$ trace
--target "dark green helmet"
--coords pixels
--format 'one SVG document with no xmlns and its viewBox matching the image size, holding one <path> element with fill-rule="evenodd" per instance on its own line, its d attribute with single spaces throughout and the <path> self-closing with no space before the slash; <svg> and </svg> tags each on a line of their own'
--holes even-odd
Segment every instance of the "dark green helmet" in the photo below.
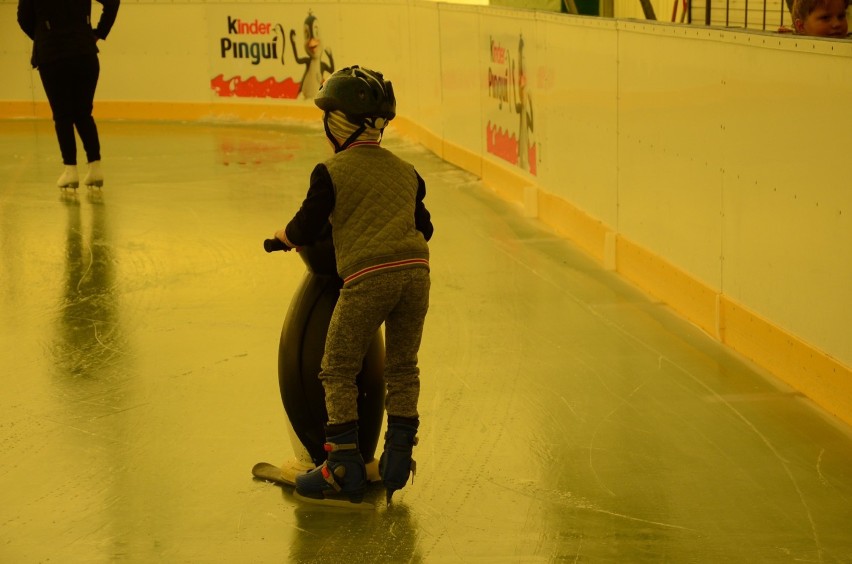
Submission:
<svg viewBox="0 0 852 564">
<path fill-rule="evenodd" d="M 347 119 L 354 124 L 359 125 L 365 124 L 381 129 L 396 116 L 396 103 L 391 82 L 384 80 L 382 73 L 354 65 L 335 72 L 324 82 L 314 100 L 315 104 L 325 112 L 339 111 L 346 115 Z"/>
</svg>

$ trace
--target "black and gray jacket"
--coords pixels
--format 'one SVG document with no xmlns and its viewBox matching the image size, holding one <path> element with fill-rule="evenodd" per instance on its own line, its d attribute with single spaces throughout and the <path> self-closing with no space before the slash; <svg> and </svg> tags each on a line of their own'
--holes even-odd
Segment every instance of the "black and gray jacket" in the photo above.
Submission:
<svg viewBox="0 0 852 564">
<path fill-rule="evenodd" d="M 93 28 L 91 22 L 92 0 L 18 0 L 17 18 L 20 28 L 34 41 L 31 62 L 33 68 L 62 59 L 99 53 L 96 44 L 97 39 L 106 39 L 115 21 L 119 7 L 120 0 L 95 0 L 104 6 L 98 24 Z"/>
<path fill-rule="evenodd" d="M 429 249 L 427 243 L 433 232 L 430 214 L 423 203 L 426 192 L 424 181 L 412 166 L 375 142 L 357 142 L 314 168 L 308 193 L 300 209 L 286 227 L 286 238 L 297 247 L 314 243 L 330 221 L 338 272 L 345 285 L 375 273 L 414 267 L 429 268 Z"/>
</svg>

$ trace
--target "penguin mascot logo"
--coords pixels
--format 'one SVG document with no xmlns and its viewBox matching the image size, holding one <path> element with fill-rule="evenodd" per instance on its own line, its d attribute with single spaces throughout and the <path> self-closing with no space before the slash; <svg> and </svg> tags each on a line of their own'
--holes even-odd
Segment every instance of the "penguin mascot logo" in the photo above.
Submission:
<svg viewBox="0 0 852 564">
<path fill-rule="evenodd" d="M 291 29 L 290 38 L 296 62 L 307 66 L 300 85 L 299 96 L 304 99 L 313 99 L 318 92 L 323 82 L 324 73 L 334 73 L 334 64 L 332 54 L 330 50 L 322 48 L 317 18 L 309 11 L 304 23 L 304 46 L 306 53 L 305 57 L 299 56 L 296 44 L 296 31 Z M 328 65 L 324 62 L 322 56 L 324 52 L 328 59 Z"/>
</svg>

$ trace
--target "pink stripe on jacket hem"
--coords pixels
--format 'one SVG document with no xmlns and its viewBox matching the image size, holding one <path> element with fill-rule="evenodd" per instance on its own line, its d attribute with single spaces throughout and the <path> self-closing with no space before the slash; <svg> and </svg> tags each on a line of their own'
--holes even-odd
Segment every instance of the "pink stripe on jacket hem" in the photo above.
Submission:
<svg viewBox="0 0 852 564">
<path fill-rule="evenodd" d="M 395 268 L 403 266 L 419 264 L 428 265 L 429 263 L 427 259 L 421 259 L 410 259 L 399 261 L 368 267 L 354 273 L 344 279 L 344 284 L 348 283 L 353 280 L 364 275 L 380 270 Z"/>
</svg>

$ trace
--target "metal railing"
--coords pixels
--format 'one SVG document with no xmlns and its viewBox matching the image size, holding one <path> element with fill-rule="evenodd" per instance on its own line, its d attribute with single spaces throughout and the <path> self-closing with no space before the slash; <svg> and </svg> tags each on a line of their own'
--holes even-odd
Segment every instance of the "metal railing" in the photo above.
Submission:
<svg viewBox="0 0 852 564">
<path fill-rule="evenodd" d="M 793 26 L 790 12 L 792 0 L 699 0 L 695 2 L 689 2 L 686 10 L 688 23 L 695 23 L 710 26 L 718 26 L 768 31 L 791 30 Z"/>
</svg>

